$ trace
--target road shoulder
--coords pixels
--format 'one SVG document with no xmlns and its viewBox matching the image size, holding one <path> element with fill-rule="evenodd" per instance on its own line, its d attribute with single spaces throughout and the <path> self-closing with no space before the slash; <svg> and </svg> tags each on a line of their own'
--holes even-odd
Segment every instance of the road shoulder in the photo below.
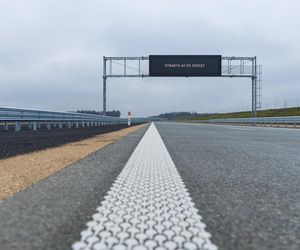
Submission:
<svg viewBox="0 0 300 250">
<path fill-rule="evenodd" d="M 109 189 L 113 182 L 120 172 L 145 132 L 148 126 L 145 126 L 96 152 L 55 174 L 41 181 L 9 198 L 0 204 L 0 244 L 2 250 L 15 249 L 70 249 L 71 244 L 78 239 L 80 232 L 101 201 L 103 197 Z"/>
</svg>

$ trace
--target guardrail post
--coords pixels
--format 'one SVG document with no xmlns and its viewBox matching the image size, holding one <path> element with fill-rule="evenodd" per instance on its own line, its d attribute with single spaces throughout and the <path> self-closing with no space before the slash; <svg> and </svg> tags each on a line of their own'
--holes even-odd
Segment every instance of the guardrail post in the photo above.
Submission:
<svg viewBox="0 0 300 250">
<path fill-rule="evenodd" d="M 8 130 L 8 123 L 6 121 L 4 124 L 4 131 L 7 132 Z"/>
<path fill-rule="evenodd" d="M 20 122 L 15 122 L 15 132 L 20 132 L 21 128 L 21 126 Z"/>
<path fill-rule="evenodd" d="M 79 123 L 80 122 L 76 121 L 76 126 L 75 124 L 76 128 L 79 128 Z"/>
<path fill-rule="evenodd" d="M 296 128 L 296 123 L 294 121 L 294 128 Z"/>
<path fill-rule="evenodd" d="M 82 124 L 82 127 L 85 127 L 85 122 L 83 120 L 81 124 Z"/>
<path fill-rule="evenodd" d="M 32 126 L 32 130 L 34 131 L 37 131 L 37 124 L 35 120 L 33 123 L 32 121 L 32 125 L 31 123 Z"/>
</svg>

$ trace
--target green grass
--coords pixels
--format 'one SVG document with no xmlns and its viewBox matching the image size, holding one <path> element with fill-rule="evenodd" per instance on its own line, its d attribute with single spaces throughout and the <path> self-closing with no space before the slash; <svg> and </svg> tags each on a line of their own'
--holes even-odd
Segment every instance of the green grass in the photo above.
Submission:
<svg viewBox="0 0 300 250">
<path fill-rule="evenodd" d="M 291 116 L 300 116 L 300 107 L 293 107 L 295 108 L 277 109 L 273 109 L 263 110 L 257 111 L 257 117 L 270 117 Z M 181 118 L 178 119 L 180 120 L 202 120 L 215 119 L 236 118 L 247 118 L 251 117 L 251 112 L 237 112 L 233 113 L 229 113 L 211 114 L 203 116 L 198 116 L 186 118 L 187 117 Z"/>
</svg>

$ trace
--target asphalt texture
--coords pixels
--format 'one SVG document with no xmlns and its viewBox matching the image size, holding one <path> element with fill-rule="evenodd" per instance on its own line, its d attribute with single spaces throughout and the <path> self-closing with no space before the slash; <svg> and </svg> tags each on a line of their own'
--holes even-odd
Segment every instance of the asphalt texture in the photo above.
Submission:
<svg viewBox="0 0 300 250">
<path fill-rule="evenodd" d="M 23 154 L 48 148 L 55 147 L 68 143 L 77 141 L 95 136 L 101 134 L 118 130 L 122 129 L 127 127 L 127 125 L 112 125 L 110 126 L 91 127 L 77 128 L 64 128 L 62 129 L 54 128 L 50 130 L 44 129 L 39 130 L 35 131 L 29 130 L 25 130 L 18 133 L 11 131 L 6 132 L 0 131 L 0 158 L 1 159 L 21 154 Z"/>
<path fill-rule="evenodd" d="M 157 128 L 203 219 L 202 220 L 207 226 L 206 230 L 212 234 L 211 241 L 221 249 L 283 249 L 300 250 L 300 129 L 242 127 L 218 125 L 167 123 L 156 123 Z M 143 128 L 117 141 L 57 173 L 0 203 L 0 250 L 23 249 L 70 249 L 71 244 L 80 239 L 80 234 L 105 195 L 120 172 L 147 129 Z"/>
<path fill-rule="evenodd" d="M 90 220 L 96 209 L 129 158 L 145 132 L 148 126 L 138 130 L 79 161 L 56 174 L 49 177 L 5 200 L 0 203 L 0 250 L 11 250 L 18 249 L 27 250 L 44 249 L 42 250 L 53 249 L 57 250 L 64 249 L 69 249 L 74 242 L 80 240 L 80 233 L 86 226 L 86 222 Z"/>
<path fill-rule="evenodd" d="M 188 189 L 195 204 L 203 218 L 203 222 L 207 225 L 207 231 L 212 234 L 212 242 L 222 249 L 270 249 L 281 250 L 285 249 L 294 250 L 300 250 L 300 130 L 279 128 L 239 127 L 234 126 L 169 123 L 156 123 L 157 128 L 176 166 Z"/>
</svg>

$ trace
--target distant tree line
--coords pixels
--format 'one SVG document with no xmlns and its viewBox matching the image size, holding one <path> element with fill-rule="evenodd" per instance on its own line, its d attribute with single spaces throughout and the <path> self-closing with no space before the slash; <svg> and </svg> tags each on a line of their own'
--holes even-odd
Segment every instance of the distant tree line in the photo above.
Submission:
<svg viewBox="0 0 300 250">
<path fill-rule="evenodd" d="M 103 112 L 102 111 L 88 110 L 77 110 L 78 113 L 90 114 L 99 115 L 103 115 Z M 121 116 L 121 112 L 118 110 L 114 110 L 110 111 L 106 111 L 106 115 L 108 116 L 119 117 Z"/>
<path fill-rule="evenodd" d="M 208 114 L 201 114 L 201 113 L 186 111 L 182 111 L 184 112 L 175 112 L 163 113 L 156 116 L 152 116 L 151 118 L 162 118 L 166 119 L 171 120 L 183 119 L 198 116 L 204 116 Z"/>
</svg>

